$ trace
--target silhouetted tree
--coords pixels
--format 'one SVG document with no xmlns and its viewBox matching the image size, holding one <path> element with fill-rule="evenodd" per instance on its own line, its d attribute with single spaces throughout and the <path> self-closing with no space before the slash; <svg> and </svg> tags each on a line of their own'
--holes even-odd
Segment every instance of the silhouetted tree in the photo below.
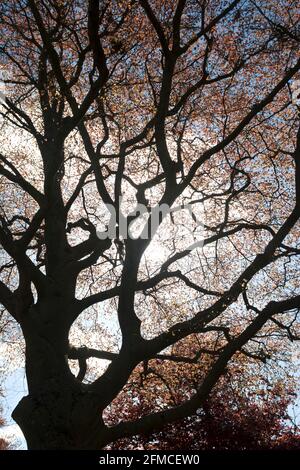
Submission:
<svg viewBox="0 0 300 470">
<path fill-rule="evenodd" d="M 29 449 L 97 449 L 124 437 L 150 432 L 157 428 L 194 415 L 206 403 L 229 364 L 238 352 L 258 361 L 289 355 L 288 340 L 298 339 L 300 301 L 298 280 L 300 183 L 300 137 L 298 108 L 292 95 L 291 82 L 300 76 L 299 37 L 297 2 L 293 0 L 254 2 L 207 0 L 88 0 L 15 0 L 0 3 L 1 69 L 4 73 L 1 110 L 0 195 L 0 241 L 1 245 L 0 302 L 18 325 L 19 337 L 25 340 L 28 396 L 22 399 L 12 414 L 25 435 Z M 104 410 L 112 403 L 139 364 L 154 358 L 170 363 L 172 346 L 193 334 L 208 339 L 212 363 L 191 395 L 182 403 L 109 428 L 103 419 Z M 149 234 L 160 207 L 178 207 L 189 201 L 192 211 L 161 214 L 155 233 Z M 136 237 L 127 236 L 129 222 Z M 195 350 L 195 360 L 201 360 L 201 351 Z M 108 228 L 116 230 L 113 236 L 107 237 Z"/>
</svg>

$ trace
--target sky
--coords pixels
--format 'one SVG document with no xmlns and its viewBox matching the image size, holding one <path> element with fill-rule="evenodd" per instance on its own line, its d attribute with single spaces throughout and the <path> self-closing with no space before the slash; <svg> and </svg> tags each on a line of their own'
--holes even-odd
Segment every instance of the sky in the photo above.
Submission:
<svg viewBox="0 0 300 470">
<path fill-rule="evenodd" d="M 26 442 L 21 430 L 11 417 L 11 414 L 14 409 L 23 396 L 27 394 L 27 387 L 24 368 L 18 368 L 5 379 L 1 385 L 4 393 L 0 400 L 3 410 L 3 416 L 6 422 L 6 426 L 0 427 L 0 437 L 7 438 L 8 442 L 12 442 L 17 450 L 22 450 L 27 449 Z"/>
</svg>

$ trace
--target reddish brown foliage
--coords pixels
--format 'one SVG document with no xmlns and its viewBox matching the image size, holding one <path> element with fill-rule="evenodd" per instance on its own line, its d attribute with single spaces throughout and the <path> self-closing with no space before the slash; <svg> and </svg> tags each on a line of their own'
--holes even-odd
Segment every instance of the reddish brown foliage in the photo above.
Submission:
<svg viewBox="0 0 300 470">
<path fill-rule="evenodd" d="M 240 355 L 220 380 L 213 393 L 197 411 L 194 415 L 166 426 L 160 431 L 154 432 L 150 435 L 139 435 L 131 439 L 122 439 L 113 444 L 110 449 L 122 449 L 201 450 L 246 450 L 269 449 L 300 449 L 300 431 L 291 426 L 288 413 L 288 408 L 295 398 L 295 384 L 285 376 L 281 379 L 277 375 L 277 382 L 272 386 L 262 374 L 257 364 L 246 362 L 244 357 Z M 120 419 L 126 421 L 136 421 L 142 416 L 173 406 L 178 406 L 191 396 L 194 390 L 202 381 L 211 359 L 204 355 L 201 363 L 189 364 L 176 363 L 162 364 L 159 359 L 136 369 L 126 389 L 121 393 L 107 412 L 107 421 L 111 424 L 116 424 Z M 194 344 L 192 340 L 182 343 L 174 352 L 189 357 Z"/>
<path fill-rule="evenodd" d="M 9 445 L 8 441 L 0 437 L 0 451 L 3 450 L 7 450 L 9 449 Z M 4 425 L 5 423 L 4 419 L 0 416 L 0 427 Z M 1 409 L 0 407 L 0 414 L 2 410 Z"/>
<path fill-rule="evenodd" d="M 228 383 L 199 410 L 199 414 L 165 427 L 162 431 L 146 436 L 140 435 L 130 439 L 119 440 L 110 448 L 115 449 L 128 449 L 193 450 L 246 450 L 271 449 L 300 449 L 300 434 L 287 426 L 285 421 L 287 417 L 287 407 L 290 399 L 289 395 L 283 396 L 277 396 L 274 390 L 259 402 L 251 401 L 242 393 L 238 395 L 232 393 Z M 142 399 L 140 403 L 133 403 L 128 395 L 127 402 L 126 419 L 134 420 L 148 412 L 149 408 Z"/>
</svg>

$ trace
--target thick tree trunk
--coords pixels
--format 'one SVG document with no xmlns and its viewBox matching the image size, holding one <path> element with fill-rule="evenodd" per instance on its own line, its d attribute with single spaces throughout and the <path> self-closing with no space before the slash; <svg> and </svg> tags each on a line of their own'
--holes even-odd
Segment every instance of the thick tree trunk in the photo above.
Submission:
<svg viewBox="0 0 300 470">
<path fill-rule="evenodd" d="M 105 429 L 101 417 L 101 410 L 98 403 L 99 398 L 92 395 L 87 389 L 71 372 L 68 365 L 67 355 L 69 346 L 68 341 L 68 325 L 63 324 L 64 315 L 60 315 L 61 321 L 58 314 L 64 311 L 64 305 L 55 301 L 55 306 L 48 297 L 45 301 L 46 309 L 41 302 L 31 308 L 26 314 L 22 327 L 26 343 L 26 372 L 29 394 L 20 401 L 13 413 L 13 418 L 23 431 L 29 449 L 96 449 L 100 447 L 101 435 Z"/>
<path fill-rule="evenodd" d="M 74 393 L 67 395 L 62 391 L 61 396 L 57 396 L 57 393 L 49 391 L 48 396 L 38 397 L 26 396 L 19 403 L 13 413 L 13 417 L 22 430 L 29 450 L 75 450 L 84 449 L 89 450 L 101 448 L 101 436 L 104 442 L 105 428 L 101 420 L 100 413 L 96 406 L 92 406 L 81 396 Z"/>
</svg>

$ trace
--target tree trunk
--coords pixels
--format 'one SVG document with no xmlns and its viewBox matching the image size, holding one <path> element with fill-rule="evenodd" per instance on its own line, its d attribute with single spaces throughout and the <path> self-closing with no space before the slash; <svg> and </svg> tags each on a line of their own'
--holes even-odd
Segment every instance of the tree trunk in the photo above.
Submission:
<svg viewBox="0 0 300 470">
<path fill-rule="evenodd" d="M 21 429 L 25 437 L 27 444 L 29 450 L 91 450 L 101 449 L 102 438 L 105 443 L 105 428 L 101 419 L 101 413 L 97 406 L 92 406 L 85 397 L 69 391 L 62 391 L 59 397 L 56 392 L 49 391 L 48 395 L 41 397 L 33 397 L 29 395 L 23 398 L 16 407 L 13 413 L 13 417 Z"/>
<path fill-rule="evenodd" d="M 45 305 L 52 310 L 52 316 L 45 315 L 45 310 L 41 302 L 31 308 L 26 314 L 22 327 L 26 343 L 26 372 L 29 394 L 21 400 L 11 415 L 23 431 L 29 449 L 99 449 L 101 437 L 105 429 L 101 416 L 101 410 L 99 406 L 99 398 L 87 391 L 87 387 L 78 380 L 69 370 L 67 355 L 69 346 L 68 341 L 69 326 L 63 324 L 64 315 L 60 315 L 61 321 L 54 312 L 63 312 L 64 305 L 54 305 L 46 298 Z M 47 316 L 49 321 L 44 321 Z"/>
</svg>

